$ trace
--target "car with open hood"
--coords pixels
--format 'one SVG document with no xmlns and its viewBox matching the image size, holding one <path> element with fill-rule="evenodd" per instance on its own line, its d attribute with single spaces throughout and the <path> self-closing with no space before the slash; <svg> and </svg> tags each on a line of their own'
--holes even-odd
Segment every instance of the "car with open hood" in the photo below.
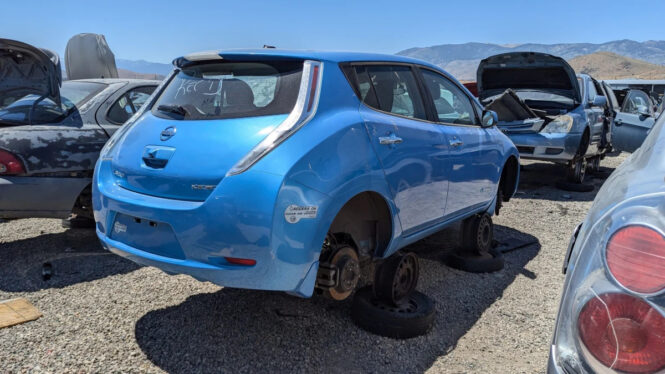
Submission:
<svg viewBox="0 0 665 374">
<path fill-rule="evenodd" d="M 661 116 L 640 148 L 615 170 L 600 189 L 587 216 L 574 232 L 564 262 L 563 270 L 566 276 L 549 358 L 549 373 L 662 373 L 665 369 L 665 184 L 662 179 L 665 174 L 665 117 Z"/>
<path fill-rule="evenodd" d="M 529 52 L 512 52 L 489 57 L 480 62 L 477 72 L 477 84 L 480 102 L 487 108 L 497 112 L 499 120 L 498 126 L 516 145 L 522 158 L 549 161 L 567 165 L 567 175 L 570 180 L 580 184 L 584 179 L 587 162 L 597 165 L 611 147 L 607 134 L 611 129 L 611 119 L 607 115 L 608 101 L 593 78 L 585 74 L 576 75 L 572 67 L 562 58 L 543 53 Z"/>
<path fill-rule="evenodd" d="M 401 256 L 398 250 L 455 222 L 470 219 L 481 223 L 484 242 L 492 242 L 488 217 L 515 193 L 519 173 L 518 154 L 512 142 L 494 126 L 495 114 L 485 111 L 460 83 L 436 66 L 406 57 L 357 53 L 294 51 L 267 49 L 198 53 L 174 59 L 174 70 L 164 87 L 106 145 L 97 164 L 93 184 L 93 202 L 98 236 L 105 248 L 138 263 L 157 267 L 169 273 L 181 273 L 228 287 L 284 291 L 307 298 L 316 291 L 341 301 L 349 296 L 358 282 L 361 267 L 380 260 L 398 258 L 386 288 L 399 284 L 399 290 L 389 295 L 408 294 L 415 286 L 417 270 L 413 256 Z"/>
<path fill-rule="evenodd" d="M 80 218 L 79 222 L 92 219 L 90 187 L 92 172 L 100 150 L 112 134 L 143 104 L 158 85 L 158 81 L 118 79 L 94 79 L 62 81 L 61 67 L 57 54 L 21 42 L 0 38 L 0 218 L 44 217 L 67 218 L 72 212 Z"/>
</svg>

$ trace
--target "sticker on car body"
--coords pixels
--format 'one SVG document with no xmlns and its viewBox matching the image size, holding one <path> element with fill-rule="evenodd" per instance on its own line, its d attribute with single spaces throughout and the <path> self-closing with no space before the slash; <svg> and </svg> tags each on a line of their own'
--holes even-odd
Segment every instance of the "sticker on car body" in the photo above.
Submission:
<svg viewBox="0 0 665 374">
<path fill-rule="evenodd" d="M 292 223 L 296 223 L 303 219 L 313 219 L 317 217 L 318 206 L 305 206 L 291 205 L 286 208 L 284 215 L 287 222 Z"/>
<path fill-rule="evenodd" d="M 127 231 L 127 227 L 126 225 L 119 222 L 115 222 L 114 227 L 114 231 L 119 234 L 120 233 L 124 233 Z"/>
</svg>

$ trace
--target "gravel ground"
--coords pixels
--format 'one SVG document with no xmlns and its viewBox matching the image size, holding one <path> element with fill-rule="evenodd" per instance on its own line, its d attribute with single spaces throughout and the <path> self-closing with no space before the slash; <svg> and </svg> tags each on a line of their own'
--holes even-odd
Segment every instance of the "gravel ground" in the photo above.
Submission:
<svg viewBox="0 0 665 374">
<path fill-rule="evenodd" d="M 0 222 L 0 300 L 23 296 L 36 305 L 45 316 L 36 321 L 0 330 L 0 372 L 348 372 L 527 373 L 544 372 L 563 279 L 561 265 L 570 234 L 585 215 L 597 190 L 587 193 L 565 192 L 552 187 L 552 177 L 561 174 L 561 167 L 543 163 L 528 163 L 524 168 L 518 194 L 495 219 L 495 238 L 504 242 L 516 239 L 537 243 L 505 254 L 506 266 L 501 272 L 483 275 L 464 273 L 447 267 L 438 260 L 443 250 L 450 248 L 458 234 L 456 226 L 410 246 L 422 256 L 419 289 L 437 301 L 437 315 L 434 329 L 425 336 L 403 341 L 374 336 L 355 327 L 350 318 L 350 302 L 335 303 L 321 298 L 301 299 L 277 293 L 222 288 L 184 276 L 169 276 L 153 268 L 141 267 L 102 250 L 93 232 L 62 229 L 59 220 L 27 219 Z M 598 187 L 625 155 L 604 160 L 601 174 L 589 180 Z M 42 281 L 42 263 L 51 262 L 54 273 L 50 280 Z"/>
</svg>

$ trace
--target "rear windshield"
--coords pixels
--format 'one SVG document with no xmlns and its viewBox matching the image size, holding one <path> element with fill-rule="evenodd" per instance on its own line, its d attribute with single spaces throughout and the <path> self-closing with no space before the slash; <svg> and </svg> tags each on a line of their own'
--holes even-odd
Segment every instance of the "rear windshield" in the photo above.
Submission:
<svg viewBox="0 0 665 374">
<path fill-rule="evenodd" d="M 62 84 L 60 91 L 61 104 L 57 105 L 52 99 L 48 98 L 40 100 L 40 95 L 30 94 L 25 96 L 17 100 L 8 106 L 0 110 L 0 120 L 25 124 L 29 122 L 33 124 L 39 124 L 56 123 L 60 122 L 76 109 L 107 87 L 106 84 L 93 82 L 67 81 Z M 33 109 L 36 100 L 37 102 Z"/>
<path fill-rule="evenodd" d="M 226 62 L 204 63 L 183 68 L 168 84 L 152 108 L 153 114 L 162 117 L 191 120 L 221 119 L 286 114 L 292 111 L 297 99 L 303 66 L 303 61 L 262 62 Z"/>
</svg>

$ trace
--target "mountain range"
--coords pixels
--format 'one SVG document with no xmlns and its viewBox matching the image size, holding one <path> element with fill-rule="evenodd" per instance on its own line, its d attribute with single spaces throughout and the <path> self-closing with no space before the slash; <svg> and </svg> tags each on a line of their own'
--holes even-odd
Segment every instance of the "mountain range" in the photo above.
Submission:
<svg viewBox="0 0 665 374">
<path fill-rule="evenodd" d="M 540 52 L 556 55 L 568 60 L 579 56 L 591 54 L 598 52 L 609 52 L 659 65 L 665 65 L 665 41 L 651 41 L 639 42 L 631 40 L 618 40 L 599 44 L 587 43 L 575 43 L 541 44 L 533 43 L 510 45 L 504 45 L 485 43 L 444 44 L 435 46 L 411 48 L 398 52 L 397 54 L 421 59 L 442 67 L 460 80 L 475 80 L 477 65 L 484 58 L 501 53 L 527 51 Z"/>
<path fill-rule="evenodd" d="M 484 58 L 500 53 L 526 51 L 542 52 L 562 57 L 567 60 L 582 56 L 592 55 L 596 57 L 585 59 L 588 68 L 590 63 L 597 63 L 612 57 L 606 54 L 595 54 L 599 52 L 607 52 L 657 65 L 665 65 L 665 41 L 651 41 L 639 42 L 631 40 L 618 40 L 599 44 L 587 43 L 575 43 L 541 44 L 535 43 L 504 45 L 485 43 L 444 44 L 435 46 L 410 48 L 396 54 L 421 59 L 442 67 L 457 78 L 464 81 L 475 80 L 478 63 Z M 152 62 L 141 60 L 116 59 L 117 68 L 144 75 L 166 76 L 173 68 L 171 64 Z M 630 69 L 624 69 L 615 73 L 609 70 L 613 64 L 602 63 L 608 67 L 603 71 L 604 75 L 613 76 L 630 77 L 632 73 Z M 631 66 L 638 66 L 637 62 L 633 61 Z M 640 67 L 640 72 L 646 71 L 644 67 Z"/>
</svg>

